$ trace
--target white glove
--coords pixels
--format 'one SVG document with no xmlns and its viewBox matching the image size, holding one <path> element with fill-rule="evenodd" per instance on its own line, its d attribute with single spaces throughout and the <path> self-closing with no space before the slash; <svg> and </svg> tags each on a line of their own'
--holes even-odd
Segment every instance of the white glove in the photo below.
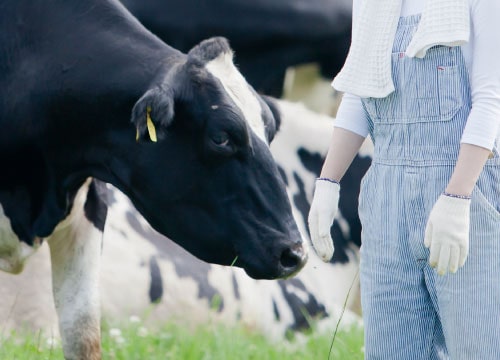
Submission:
<svg viewBox="0 0 500 360">
<path fill-rule="evenodd" d="M 437 271 L 439 275 L 445 275 L 447 271 L 454 273 L 465 263 L 469 249 L 470 199 L 453 197 L 446 195 L 441 195 L 436 202 L 430 214 L 426 228 L 424 242 L 425 246 L 430 249 L 429 263 L 433 268 L 437 267 Z"/>
<path fill-rule="evenodd" d="M 309 229 L 313 247 L 318 255 L 324 262 L 328 262 L 332 258 L 334 250 L 333 241 L 330 234 L 330 229 L 338 210 L 340 184 L 327 180 L 321 179 L 316 180 L 314 195 L 308 217 Z"/>
</svg>

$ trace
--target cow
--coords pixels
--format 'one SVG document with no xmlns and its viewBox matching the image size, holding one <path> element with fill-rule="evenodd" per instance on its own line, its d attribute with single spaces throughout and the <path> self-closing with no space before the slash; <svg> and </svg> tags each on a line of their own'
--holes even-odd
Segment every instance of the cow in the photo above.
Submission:
<svg viewBox="0 0 500 360">
<path fill-rule="evenodd" d="M 202 39 L 212 36 L 223 36 L 228 38 L 235 53 L 239 68 L 250 84 L 260 92 L 281 98 L 285 74 L 288 67 L 309 63 L 318 63 L 323 76 L 328 79 L 332 79 L 342 67 L 350 44 L 352 7 L 352 0 L 257 0 L 249 2 L 244 0 L 168 0 L 122 0 L 125 6 L 150 30 L 168 43 L 179 49 L 186 51 Z"/>
<path fill-rule="evenodd" d="M 173 243 L 164 241 L 161 236 L 149 227 L 121 194 L 111 188 L 110 220 L 106 229 L 104 255 L 113 260 L 105 261 L 102 282 L 116 291 L 107 291 L 103 306 L 104 311 L 113 318 L 125 317 L 135 314 L 144 314 L 153 303 L 149 321 L 157 323 L 159 319 L 172 319 L 190 324 L 207 322 L 216 319 L 231 325 L 238 323 L 257 330 L 269 338 L 283 340 L 287 335 L 299 333 L 313 326 L 320 331 L 332 331 L 336 325 L 345 302 L 348 307 L 342 325 L 359 324 L 359 291 L 357 277 L 361 229 L 357 212 L 357 199 L 360 181 L 370 165 L 373 152 L 372 144 L 368 140 L 354 159 L 353 164 L 342 181 L 342 204 L 337 218 L 332 228 L 332 236 L 335 242 L 336 254 L 330 263 L 325 264 L 311 251 L 307 265 L 292 279 L 281 279 L 277 281 L 254 280 L 244 276 L 239 269 L 201 263 Z M 282 116 L 280 128 L 270 146 L 286 184 L 294 216 L 304 241 L 310 242 L 307 227 L 307 217 L 316 180 L 327 152 L 335 119 L 328 116 L 315 113 L 300 104 L 280 100 L 276 103 Z M 133 297 L 127 294 L 125 284 L 131 278 L 141 296 Z M 119 274 L 128 274 L 119 281 Z"/>
<path fill-rule="evenodd" d="M 345 198 L 339 216 L 332 229 L 337 254 L 330 263 L 324 263 L 311 251 L 307 265 L 293 278 L 274 281 L 250 279 L 241 269 L 210 264 L 201 261 L 151 228 L 126 197 L 114 187 L 109 187 L 106 198 L 109 208 L 105 230 L 100 277 L 102 292 L 101 298 L 103 315 L 111 323 L 122 323 L 130 317 L 140 316 L 147 326 L 160 326 L 167 321 L 176 321 L 193 325 L 216 321 L 231 325 L 238 324 L 255 330 L 268 338 L 281 341 L 289 335 L 299 335 L 309 329 L 312 321 L 315 331 L 327 331 L 330 335 L 337 324 L 345 302 L 347 307 L 340 325 L 359 324 L 359 291 L 356 277 L 359 259 L 359 235 L 358 219 L 349 215 L 356 212 L 358 187 L 372 153 L 372 146 L 368 141 L 356 158 L 342 189 Z M 283 178 L 287 180 L 287 192 L 292 204 L 293 214 L 305 242 L 309 242 L 306 224 L 307 214 L 311 202 L 315 179 L 328 148 L 334 121 L 331 117 L 312 112 L 300 104 L 279 100 L 277 104 L 281 114 L 281 126 L 270 146 Z M 28 264 L 26 270 L 18 280 L 0 275 L 0 327 L 7 329 L 18 329 L 27 324 L 35 331 L 40 328 L 47 334 L 56 333 L 56 314 L 48 294 L 50 290 L 50 268 L 47 248 L 45 244 Z"/>
<path fill-rule="evenodd" d="M 151 226 L 203 261 L 240 267 L 251 277 L 269 279 L 292 276 L 305 265 L 307 252 L 292 214 L 284 184 L 268 147 L 279 125 L 279 114 L 269 99 L 257 95 L 233 65 L 231 49 L 224 38 L 212 38 L 201 42 L 186 54 L 166 44 L 147 30 L 117 0 L 47 1 L 8 0 L 1 3 L 0 71 L 0 163 L 3 169 L 0 181 L 0 270 L 19 274 L 27 257 L 46 241 L 50 249 L 53 290 L 66 359 L 100 359 L 99 292 L 98 286 L 102 232 L 105 224 L 106 208 L 102 194 L 105 183 L 112 184 L 126 195 Z"/>
</svg>

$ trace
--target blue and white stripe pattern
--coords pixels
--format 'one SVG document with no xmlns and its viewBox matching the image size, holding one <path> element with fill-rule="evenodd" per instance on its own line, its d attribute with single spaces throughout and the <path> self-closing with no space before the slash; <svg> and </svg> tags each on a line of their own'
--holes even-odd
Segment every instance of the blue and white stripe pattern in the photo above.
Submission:
<svg viewBox="0 0 500 360">
<path fill-rule="evenodd" d="M 418 24 L 419 16 L 400 18 L 393 50 L 392 73 L 396 91 L 384 99 L 362 99 L 375 148 L 372 166 L 362 181 L 359 210 L 362 223 L 361 276 L 362 307 L 365 324 L 365 358 L 370 360 L 413 359 L 500 360 L 500 159 L 496 148 L 493 158 L 488 161 L 472 194 L 470 236 L 470 250 L 467 262 L 457 273 L 440 276 L 428 264 L 428 252 L 423 243 L 426 222 L 433 205 L 446 186 L 458 156 L 460 140 L 471 106 L 471 96 L 467 70 L 460 47 L 433 47 L 423 59 L 405 57 L 404 52 Z"/>
</svg>

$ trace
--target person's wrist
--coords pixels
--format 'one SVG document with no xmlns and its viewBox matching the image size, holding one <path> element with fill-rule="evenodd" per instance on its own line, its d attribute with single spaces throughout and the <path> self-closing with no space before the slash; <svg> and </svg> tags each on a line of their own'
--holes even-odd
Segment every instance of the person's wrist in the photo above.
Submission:
<svg viewBox="0 0 500 360">
<path fill-rule="evenodd" d="M 471 199 L 471 195 L 466 195 L 450 193 L 446 191 L 445 191 L 441 194 L 443 195 L 452 198 L 454 198 L 466 200 L 470 200 Z"/>
<path fill-rule="evenodd" d="M 451 185 L 452 184 L 448 185 L 444 191 L 445 194 L 449 194 L 452 195 L 469 197 L 470 199 L 473 190 L 473 186 L 472 188 L 468 186 L 467 187 L 463 186 L 459 186 Z"/>
<path fill-rule="evenodd" d="M 324 181 L 339 185 L 340 185 L 340 181 L 332 178 L 326 177 L 321 177 L 321 176 L 316 179 L 318 181 Z"/>
</svg>

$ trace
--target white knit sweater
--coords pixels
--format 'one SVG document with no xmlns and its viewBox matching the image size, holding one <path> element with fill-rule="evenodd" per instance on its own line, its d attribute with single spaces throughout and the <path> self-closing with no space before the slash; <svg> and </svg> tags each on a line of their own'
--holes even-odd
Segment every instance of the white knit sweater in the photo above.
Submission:
<svg viewBox="0 0 500 360">
<path fill-rule="evenodd" d="M 359 14 L 353 23 L 353 38 L 350 50 L 343 68 L 333 81 L 333 85 L 337 90 L 354 94 L 363 97 L 373 97 L 382 98 L 394 91 L 391 75 L 391 56 L 392 46 L 401 10 L 402 0 L 364 0 L 361 4 Z M 429 48 L 435 45 L 457 46 L 468 42 L 470 30 L 468 0 L 420 0 L 426 2 L 419 26 L 406 51 L 406 55 L 410 57 L 423 57 Z"/>
<path fill-rule="evenodd" d="M 471 25 L 468 41 L 462 48 L 468 69 L 470 78 L 472 98 L 472 108 L 462 138 L 462 142 L 492 149 L 500 137 L 500 47 L 496 46 L 500 32 L 500 0 L 468 0 L 466 3 Z M 347 129 L 362 136 L 368 136 L 368 127 L 359 96 L 359 92 L 344 88 L 345 93 L 341 104 L 337 113 L 335 126 Z M 402 0 L 402 7 L 398 14 L 404 16 L 422 13 L 421 24 L 423 24 L 425 8 L 424 4 L 425 0 Z M 358 23 L 361 15 L 361 5 L 366 0 L 354 0 L 353 19 L 354 27 L 353 32 L 359 27 Z M 414 55 L 421 56 L 429 46 L 433 45 L 432 41 L 426 41 L 427 45 L 410 46 L 407 50 L 407 55 Z M 363 65 L 368 66 L 368 58 L 362 54 L 364 60 L 359 60 Z M 349 55 L 354 57 L 353 52 L 355 34 L 353 33 L 353 44 Z M 376 85 L 378 92 L 382 87 L 387 92 L 387 86 Z M 422 44 L 422 42 L 415 40 L 417 32 L 411 44 Z M 377 80 L 372 80 L 371 84 L 383 84 Z M 373 93 L 363 93 L 362 97 L 369 96 Z M 337 77 L 332 84 L 336 87 Z M 379 1 L 367 0 L 379 4 Z M 428 39 L 428 35 L 421 37 Z M 392 38 L 390 44 L 392 49 Z M 366 90 L 361 85 L 361 89 Z M 387 73 L 383 76 L 387 77 Z"/>
</svg>

